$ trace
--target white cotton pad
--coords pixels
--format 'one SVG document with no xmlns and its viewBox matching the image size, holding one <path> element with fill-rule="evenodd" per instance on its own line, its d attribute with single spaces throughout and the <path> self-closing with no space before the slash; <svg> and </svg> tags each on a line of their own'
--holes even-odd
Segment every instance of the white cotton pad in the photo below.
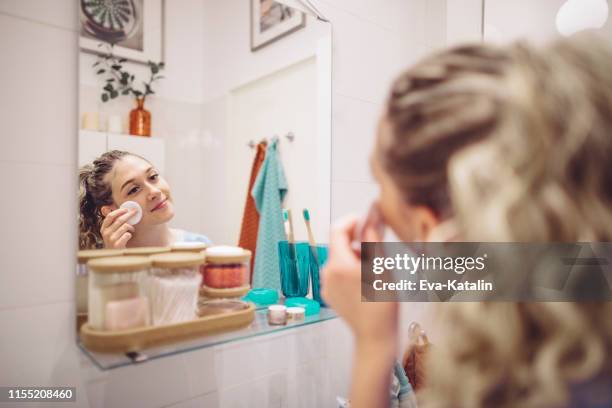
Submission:
<svg viewBox="0 0 612 408">
<path fill-rule="evenodd" d="M 141 221 L 142 217 L 142 210 L 141 206 L 137 203 L 133 201 L 127 201 L 123 203 L 122 203 L 120 207 L 121 208 L 134 209 L 137 211 L 136 212 L 132 217 L 127 220 L 127 223 L 131 225 L 135 225 L 139 223 Z"/>
</svg>

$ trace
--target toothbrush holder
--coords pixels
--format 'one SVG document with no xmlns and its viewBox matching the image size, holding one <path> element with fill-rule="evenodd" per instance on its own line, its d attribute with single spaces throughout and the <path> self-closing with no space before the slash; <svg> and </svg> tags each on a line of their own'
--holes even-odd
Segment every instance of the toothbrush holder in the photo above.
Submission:
<svg viewBox="0 0 612 408">
<path fill-rule="evenodd" d="M 320 281 L 320 271 L 324 266 L 327 261 L 328 257 L 328 245 L 316 245 L 314 248 L 316 249 L 317 259 L 313 256 L 313 251 L 309 251 L 309 265 L 310 277 L 313 299 L 318 302 L 321 306 L 325 307 L 326 305 L 323 300 L 321 296 Z"/>
<path fill-rule="evenodd" d="M 309 275 L 311 259 L 311 252 L 308 242 L 297 242 L 290 245 L 288 241 L 284 240 L 278 242 L 279 260 L 281 277 L 281 288 L 282 292 L 285 297 L 303 297 L 308 294 L 309 284 Z"/>
</svg>

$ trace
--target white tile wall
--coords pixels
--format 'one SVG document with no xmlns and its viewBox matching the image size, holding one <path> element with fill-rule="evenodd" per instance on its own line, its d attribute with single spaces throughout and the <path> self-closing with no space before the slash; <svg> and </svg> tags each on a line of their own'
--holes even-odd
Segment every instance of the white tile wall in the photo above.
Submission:
<svg viewBox="0 0 612 408">
<path fill-rule="evenodd" d="M 0 53 L 3 57 L 3 72 L 0 78 L 0 106 L 0 183 L 4 192 L 0 207 L 4 238 L 0 246 L 0 325 L 2 332 L 0 343 L 0 384 L 29 385 L 69 385 L 78 387 L 76 406 L 91 407 L 135 406 L 200 407 L 305 407 L 334 406 L 335 395 L 347 395 L 352 349 L 351 335 L 344 323 L 337 320 L 284 335 L 254 339 L 237 344 L 166 358 L 127 368 L 101 372 L 82 356 L 74 344 L 74 305 L 71 280 L 76 244 L 76 183 L 73 172 L 76 165 L 77 105 L 77 63 L 76 2 L 72 0 L 43 1 L 39 0 L 1 0 L 0 5 Z M 334 24 L 334 59 L 333 110 L 338 122 L 334 127 L 332 209 L 334 218 L 351 211 L 363 211 L 378 189 L 370 180 L 365 159 L 372 142 L 377 117 L 391 78 L 430 47 L 426 34 L 426 0 L 390 0 L 372 1 L 321 0 L 321 9 Z M 192 121 L 186 128 L 181 128 L 179 144 L 192 136 Z M 352 153 L 341 149 L 345 142 L 357 146 Z"/>
<path fill-rule="evenodd" d="M 76 62 L 77 36 L 75 32 L 22 19 L 0 14 L 0 49 L 2 53 L 2 66 L 0 101 L 0 122 L 3 128 L 0 160 L 6 161 L 54 164 L 74 164 L 76 148 L 76 120 L 66 120 L 73 117 L 77 104 L 76 98 L 77 90 L 77 69 Z"/>
</svg>

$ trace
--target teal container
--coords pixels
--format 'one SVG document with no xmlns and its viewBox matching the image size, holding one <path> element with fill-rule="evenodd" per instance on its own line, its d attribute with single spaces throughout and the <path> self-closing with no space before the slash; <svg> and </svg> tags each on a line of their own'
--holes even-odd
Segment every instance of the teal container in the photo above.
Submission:
<svg viewBox="0 0 612 408">
<path fill-rule="evenodd" d="M 318 302 L 322 306 L 326 306 L 321 296 L 320 272 L 326 263 L 328 258 L 328 245 L 316 245 L 317 260 L 313 255 L 311 250 L 310 258 L 310 278 L 312 290 L 313 299 Z"/>
<path fill-rule="evenodd" d="M 307 242 L 298 242 L 292 245 L 285 241 L 279 241 L 278 243 L 280 274 L 281 272 L 281 289 L 284 296 L 288 298 L 293 297 L 303 297 L 308 294 L 309 282 L 309 275 L 311 259 L 310 248 Z"/>
<path fill-rule="evenodd" d="M 246 293 L 248 294 L 241 299 L 252 302 L 259 307 L 266 307 L 278 303 L 279 297 L 277 290 L 273 289 L 261 288 L 255 288 Z"/>
<path fill-rule="evenodd" d="M 315 315 L 320 312 L 320 306 L 318 302 L 304 297 L 296 297 L 294 298 L 287 298 L 285 301 L 285 306 L 290 307 L 303 307 L 305 310 L 305 316 Z"/>
</svg>

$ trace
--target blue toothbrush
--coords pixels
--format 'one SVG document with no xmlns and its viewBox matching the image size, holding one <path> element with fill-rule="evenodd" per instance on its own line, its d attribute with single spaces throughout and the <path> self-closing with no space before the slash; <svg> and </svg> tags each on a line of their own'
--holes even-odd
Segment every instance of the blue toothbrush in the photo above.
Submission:
<svg viewBox="0 0 612 408">
<path fill-rule="evenodd" d="M 303 215 L 307 230 L 309 243 L 315 262 L 318 264 L 318 257 L 316 248 L 316 244 L 310 223 L 310 217 L 309 210 L 305 208 L 303 210 Z"/>
</svg>

